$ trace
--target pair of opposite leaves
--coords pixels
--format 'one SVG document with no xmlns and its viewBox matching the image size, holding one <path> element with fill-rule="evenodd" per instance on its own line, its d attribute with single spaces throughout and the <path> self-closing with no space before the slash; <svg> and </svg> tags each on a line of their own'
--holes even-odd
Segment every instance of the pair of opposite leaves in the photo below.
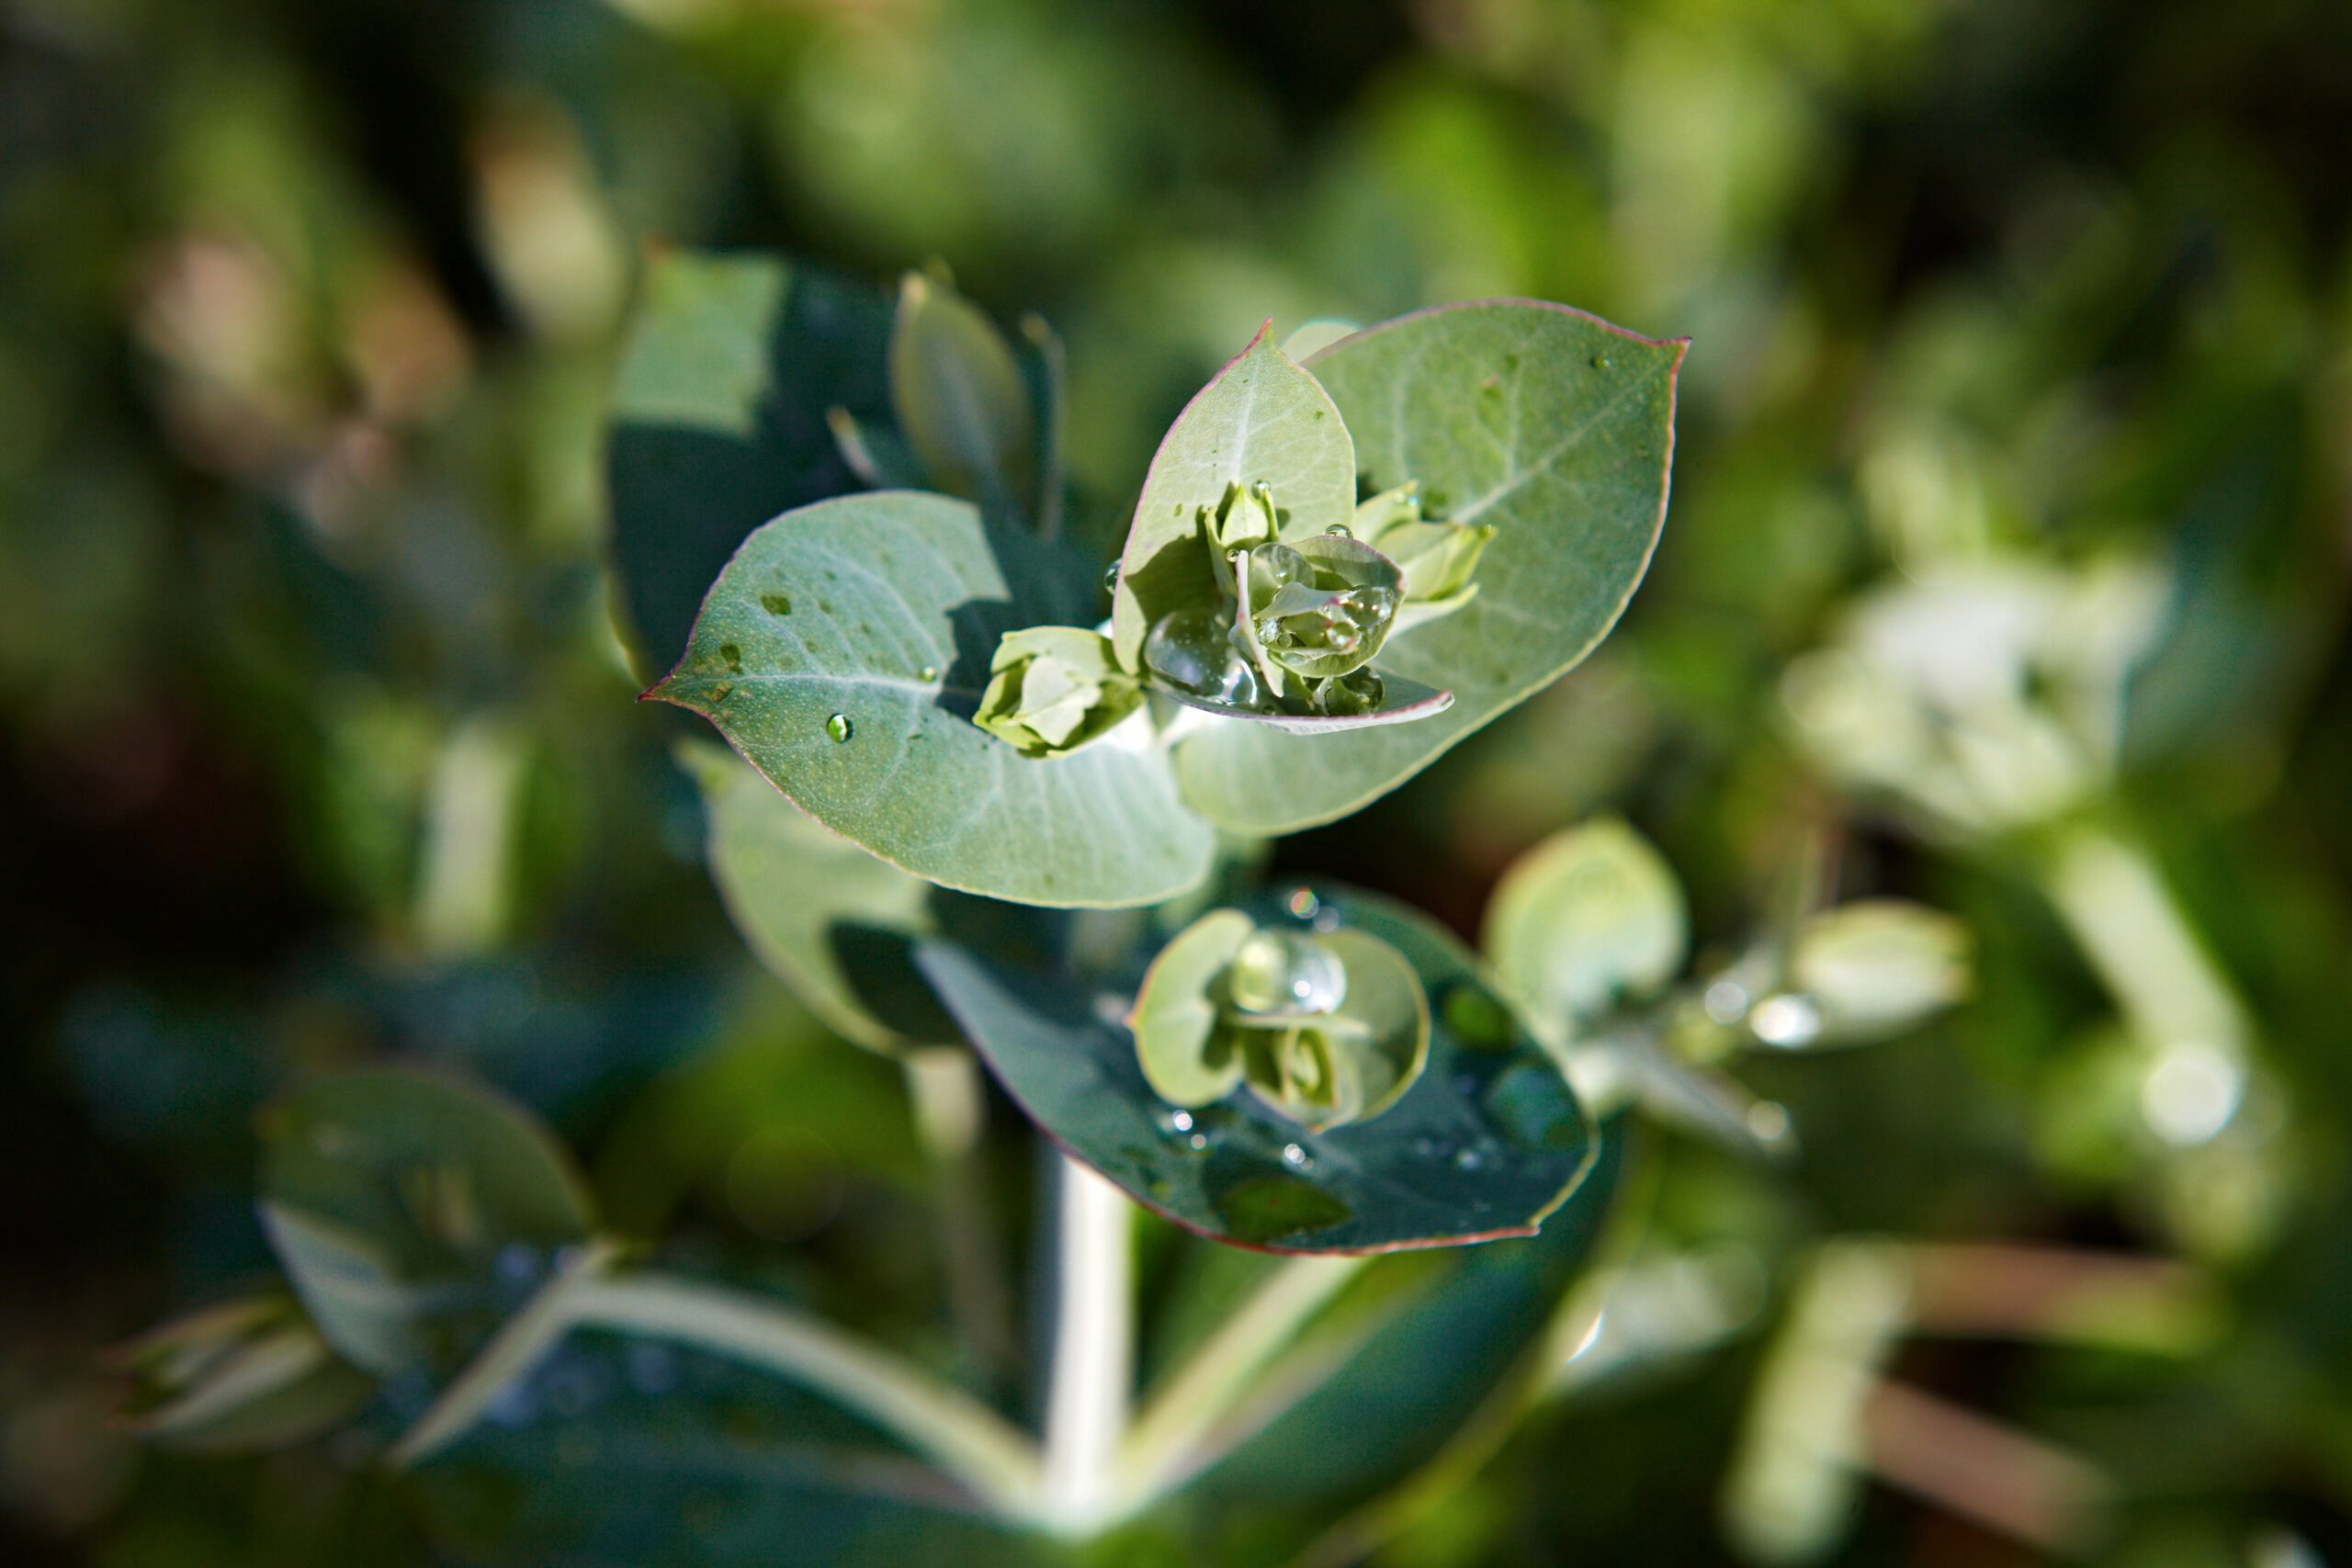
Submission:
<svg viewBox="0 0 2352 1568">
<path fill-rule="evenodd" d="M 1416 722 L 1303 735 L 1248 720 L 1206 721 L 1172 747 L 1110 741 L 1064 756 L 1030 758 L 970 723 L 1006 633 L 1091 626 L 1100 616 L 1100 574 L 1065 543 L 988 521 L 971 503 L 910 491 L 842 497 L 789 512 L 752 533 L 710 590 L 679 664 L 649 694 L 700 713 L 801 809 L 884 860 L 939 885 L 1012 901 L 1059 906 L 1133 906 L 1173 897 L 1207 874 L 1216 829 L 1262 838 L 1337 818 L 1368 803 L 1581 660 L 1614 623 L 1645 568 L 1664 516 L 1679 342 L 1650 342 L 1556 305 L 1498 300 L 1426 310 L 1345 338 L 1296 365 L 1261 334 L 1187 406 L 1155 455 L 1123 554 L 1111 633 L 1123 666 L 1137 667 L 1157 588 L 1197 532 L 1196 514 L 1263 480 L 1291 513 L 1284 536 L 1354 517 L 1359 492 L 1417 485 L 1432 516 L 1494 528 L 1474 597 L 1454 614 L 1389 643 L 1380 671 L 1390 694 L 1379 717 L 1450 690 L 1453 705 Z"/>
</svg>

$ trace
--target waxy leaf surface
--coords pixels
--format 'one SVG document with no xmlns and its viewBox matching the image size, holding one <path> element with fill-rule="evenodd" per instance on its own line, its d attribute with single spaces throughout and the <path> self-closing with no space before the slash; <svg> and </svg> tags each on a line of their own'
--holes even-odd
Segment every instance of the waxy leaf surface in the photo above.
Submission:
<svg viewBox="0 0 2352 1568">
<path fill-rule="evenodd" d="M 1065 758 L 1028 759 L 970 722 L 1001 634 L 1020 626 L 1081 624 L 1096 612 L 1099 589 L 1071 554 L 1023 533 L 989 528 L 971 504 L 920 492 L 889 491 L 840 498 L 785 514 L 754 532 L 713 585 L 681 662 L 648 694 L 702 714 L 778 788 L 820 822 L 900 868 L 943 886 L 1015 902 L 1059 906 L 1122 906 L 1162 901 L 1201 880 L 1210 864 L 1212 832 L 1178 800 L 1164 752 L 1113 736 Z"/>
<path fill-rule="evenodd" d="M 1480 592 L 1458 611 L 1396 636 L 1378 659 L 1379 670 L 1455 694 L 1450 709 L 1418 722 L 1337 735 L 1291 735 L 1265 725 L 1212 725 L 1179 746 L 1176 763 L 1187 801 L 1223 828 L 1277 835 L 1340 818 L 1397 785 L 1460 739 L 1574 667 L 1612 627 L 1645 570 L 1665 516 L 1676 378 L 1684 344 L 1645 339 L 1562 306 L 1504 299 L 1437 308 L 1375 327 L 1321 350 L 1308 366 L 1343 415 L 1366 494 L 1417 480 L 1430 518 L 1497 527 L 1476 575 Z"/>
<path fill-rule="evenodd" d="M 1123 663 L 1135 670 L 1150 623 L 1169 611 L 1216 598 L 1210 562 L 1198 542 L 1197 510 L 1217 508 L 1231 485 L 1270 484 L 1284 534 L 1313 534 L 1351 516 L 1355 500 L 1355 460 L 1343 420 L 1317 381 L 1281 352 L 1265 330 L 1194 396 L 1164 436 L 1147 476 L 1122 557 L 1114 598 L 1113 637 Z"/>
</svg>

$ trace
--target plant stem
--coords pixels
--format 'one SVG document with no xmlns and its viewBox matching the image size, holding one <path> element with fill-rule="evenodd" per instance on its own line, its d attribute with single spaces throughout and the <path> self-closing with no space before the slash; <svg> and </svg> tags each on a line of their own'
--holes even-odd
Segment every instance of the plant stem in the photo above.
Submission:
<svg viewBox="0 0 2352 1568">
<path fill-rule="evenodd" d="M 1056 1188 L 1057 1270 L 1041 1492 L 1042 1513 L 1051 1527 L 1071 1536 L 1091 1533 L 1111 1511 L 1114 1501 L 1115 1459 L 1126 1416 L 1133 1368 L 1132 1208 L 1117 1188 L 1067 1156 L 1057 1156 Z"/>
<path fill-rule="evenodd" d="M 2151 1041 L 2196 1039 L 2241 1055 L 2251 1033 L 2243 1007 L 2164 884 L 2161 873 L 2143 848 L 2098 827 L 2077 827 L 2059 840 L 2043 879 L 2047 895 L 2130 1020 Z"/>
<path fill-rule="evenodd" d="M 784 1375 L 833 1399 L 885 1428 L 1007 1517 L 1026 1517 L 1036 1506 L 1039 1470 L 1035 1444 L 971 1396 L 828 1325 L 779 1304 L 722 1287 L 651 1274 L 585 1281 L 569 1297 L 567 1322 L 678 1342 L 729 1357 Z"/>
<path fill-rule="evenodd" d="M 1160 1383 L 1128 1433 L 1121 1456 L 1123 1506 L 1138 1509 L 1184 1478 L 1198 1461 L 1200 1446 L 1250 1389 L 1264 1367 L 1361 1269 L 1365 1259 L 1358 1257 L 1307 1257 L 1286 1260 L 1187 1359 Z"/>
<path fill-rule="evenodd" d="M 961 1047 L 932 1047 L 910 1051 L 902 1062 L 917 1131 L 931 1158 L 936 1199 L 934 1215 L 946 1285 L 950 1317 L 959 1338 L 990 1371 L 1001 1375 L 1014 1365 L 1018 1352 L 1002 1253 L 986 1201 L 985 1175 L 978 1156 L 986 1102 L 978 1066 L 970 1052 Z"/>
<path fill-rule="evenodd" d="M 571 1327 L 582 1292 L 603 1277 L 619 1255 L 617 1244 L 602 1238 L 584 1245 L 499 1329 L 386 1454 L 386 1464 L 401 1470 L 436 1452 L 469 1430 L 504 1388 L 529 1373 Z"/>
</svg>

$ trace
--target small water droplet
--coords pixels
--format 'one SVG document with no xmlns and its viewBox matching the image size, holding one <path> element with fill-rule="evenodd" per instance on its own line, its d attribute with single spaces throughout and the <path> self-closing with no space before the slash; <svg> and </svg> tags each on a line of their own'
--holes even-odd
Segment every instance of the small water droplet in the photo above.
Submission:
<svg viewBox="0 0 2352 1568">
<path fill-rule="evenodd" d="M 1351 528 L 1345 523 L 1336 523 L 1328 526 L 1324 531 L 1327 536 L 1346 538 L 1353 538 Z"/>
<path fill-rule="evenodd" d="M 739 645 L 732 643 L 722 644 L 718 652 L 730 672 L 740 673 L 742 668 L 741 652 Z"/>
<path fill-rule="evenodd" d="M 1286 909 L 1293 918 L 1302 920 L 1312 920 L 1320 907 L 1320 900 L 1310 888 L 1300 887 L 1293 890 L 1284 900 Z"/>
<path fill-rule="evenodd" d="M 1115 592 L 1120 579 L 1120 563 L 1114 560 L 1105 570 L 1102 579 L 1102 589 L 1107 593 Z M 1181 515 L 1181 503 L 1178 510 Z"/>
<path fill-rule="evenodd" d="M 1597 370 L 1607 370 L 1611 363 L 1606 355 L 1594 355 L 1590 361 L 1591 367 Z"/>
<path fill-rule="evenodd" d="M 925 664 L 919 669 L 918 675 L 919 680 L 927 682 L 934 681 L 938 678 L 939 671 L 935 665 Z"/>
<path fill-rule="evenodd" d="M 1284 1164 L 1292 1168 L 1303 1171 L 1313 1168 L 1313 1157 L 1297 1143 L 1285 1144 L 1282 1153 L 1282 1157 Z"/>
<path fill-rule="evenodd" d="M 1210 1141 L 1205 1134 L 1195 1132 L 1186 1140 L 1190 1147 L 1196 1152 L 1205 1150 Z"/>
<path fill-rule="evenodd" d="M 1189 1133 L 1193 1125 L 1193 1119 L 1188 1111 L 1180 1109 L 1169 1112 L 1164 1118 L 1165 1124 L 1168 1129 L 1177 1133 Z"/>
<path fill-rule="evenodd" d="M 790 614 L 791 605 L 788 596 L 781 592 L 763 592 L 760 597 L 760 602 L 763 609 L 773 615 L 781 616 Z"/>
<path fill-rule="evenodd" d="M 1226 987 L 1234 1005 L 1249 1012 L 1328 1013 L 1336 1010 L 1346 998 L 1347 976 L 1338 959 L 1323 943 L 1284 931 L 1270 929 L 1255 932 L 1242 943 L 1227 971 Z"/>
<path fill-rule="evenodd" d="M 825 731 L 835 743 L 848 742 L 854 732 L 853 723 L 845 714 L 834 713 L 825 720 Z"/>
<path fill-rule="evenodd" d="M 1484 1156 L 1478 1149 L 1465 1146 L 1455 1155 L 1453 1162 L 1458 1168 L 1467 1171 L 1474 1171 L 1482 1168 L 1485 1162 Z"/>
</svg>

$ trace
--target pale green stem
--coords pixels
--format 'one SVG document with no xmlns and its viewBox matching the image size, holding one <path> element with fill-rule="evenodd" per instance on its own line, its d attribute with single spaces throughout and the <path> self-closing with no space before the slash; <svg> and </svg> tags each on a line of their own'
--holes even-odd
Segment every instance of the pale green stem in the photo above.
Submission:
<svg viewBox="0 0 2352 1568">
<path fill-rule="evenodd" d="M 569 1300 L 570 1323 L 672 1341 L 738 1359 L 797 1381 L 886 1429 L 1007 1517 L 1027 1517 L 1036 1503 L 1039 1470 L 1035 1444 L 971 1396 L 828 1325 L 777 1303 L 722 1287 L 649 1274 L 585 1282 Z"/>
<path fill-rule="evenodd" d="M 951 1319 L 961 1340 L 989 1369 L 1001 1374 L 1012 1367 L 1017 1352 L 1004 1261 L 986 1201 L 986 1185 L 978 1156 L 986 1103 L 978 1068 L 972 1053 L 958 1046 L 910 1050 L 902 1061 L 917 1132 L 931 1158 L 936 1199 L 934 1212 Z"/>
<path fill-rule="evenodd" d="M 506 1323 L 387 1456 L 396 1467 L 422 1461 L 470 1429 L 503 1389 L 527 1373 L 572 1329 L 594 1327 L 678 1343 L 741 1360 L 799 1382 L 888 1431 L 1007 1518 L 1027 1517 L 1035 1506 L 1040 1469 L 1034 1443 L 978 1402 L 885 1352 L 793 1309 L 730 1289 L 653 1274 L 616 1278 L 607 1273 L 618 1248 L 602 1241 L 588 1247 Z"/>
<path fill-rule="evenodd" d="M 1132 1205 L 1116 1186 L 1065 1155 L 1057 1163 L 1057 1291 L 1040 1511 L 1051 1527 L 1069 1535 L 1089 1535 L 1109 1516 L 1114 1502 L 1115 1460 L 1127 1414 L 1133 1367 Z"/>
<path fill-rule="evenodd" d="M 1262 1370 L 1362 1268 L 1364 1258 L 1351 1257 L 1306 1257 L 1286 1260 L 1212 1336 L 1159 1385 L 1128 1434 L 1121 1456 L 1123 1506 L 1138 1510 L 1196 1469 L 1204 1443 L 1250 1391 Z"/>
<path fill-rule="evenodd" d="M 618 1256 L 618 1245 L 600 1238 L 579 1249 L 529 1301 L 508 1319 L 386 1454 L 386 1463 L 399 1470 L 430 1456 L 468 1431 L 503 1389 L 529 1372 L 571 1327 L 581 1290 L 603 1276 Z"/>
<path fill-rule="evenodd" d="M 2241 1056 L 2251 1032 L 2243 1006 L 2197 936 L 2144 850 L 2097 827 L 2080 827 L 2070 830 L 2057 844 L 2043 881 L 2048 896 L 2130 1020 L 2152 1041 L 2199 1040 Z"/>
</svg>

